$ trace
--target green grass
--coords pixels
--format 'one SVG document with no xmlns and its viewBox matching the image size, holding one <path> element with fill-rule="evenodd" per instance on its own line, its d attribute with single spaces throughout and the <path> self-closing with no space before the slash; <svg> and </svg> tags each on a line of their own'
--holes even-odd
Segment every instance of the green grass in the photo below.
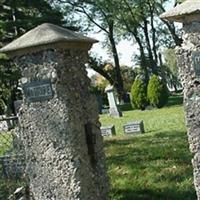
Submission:
<svg viewBox="0 0 200 200">
<path fill-rule="evenodd" d="M 193 185 L 193 181 L 191 161 L 192 156 L 189 152 L 185 126 L 183 109 L 181 105 L 182 101 L 182 96 L 172 96 L 166 108 L 143 111 L 136 110 L 124 112 L 124 116 L 120 119 L 112 118 L 107 115 L 101 115 L 100 118 L 102 125 L 107 125 L 114 124 L 116 127 L 117 136 L 110 138 L 106 138 L 104 142 L 107 159 L 108 173 L 110 178 L 111 188 L 111 200 L 195 200 L 196 198 L 195 191 Z M 123 124 L 136 120 L 143 120 L 145 127 L 145 134 L 132 137 L 123 135 Z M 9 194 L 10 194 L 17 188 L 25 182 L 0 179 L 0 199 L 8 199 Z M 0 156 L 9 148 L 1 145 L 0 150 Z M 4 141 L 3 136 L 0 139 L 0 143 Z"/>
<path fill-rule="evenodd" d="M 173 94 L 172 97 L 171 95 L 168 101 L 167 106 L 182 105 L 183 103 L 183 97 L 181 93 L 175 93 L 177 94 Z"/>
<path fill-rule="evenodd" d="M 109 117 L 106 115 L 101 115 L 100 120 L 103 125 L 107 125 L 114 124 L 116 127 L 117 136 L 105 139 L 105 148 L 107 159 L 108 172 L 111 184 L 111 199 L 114 200 L 195 200 L 196 198 L 195 191 L 193 185 L 193 179 L 191 162 L 192 156 L 189 151 L 185 125 L 184 120 L 184 114 L 182 106 L 175 103 L 175 106 L 170 106 L 160 109 L 141 111 L 137 110 L 125 112 L 123 117 L 119 119 Z M 127 136 L 123 135 L 122 125 L 133 120 L 143 120 L 145 127 L 145 134 L 134 136 Z"/>
<path fill-rule="evenodd" d="M 10 195 L 12 195 L 17 188 L 26 185 L 26 182 L 23 177 L 17 179 L 11 178 L 13 179 L 8 179 L 3 177 L 2 166 L 0 163 L 0 200 L 5 200 L 9 199 Z M 12 142 L 13 138 L 10 132 L 1 132 L 0 135 L 0 156 L 2 156 L 11 151 L 13 147 Z"/>
<path fill-rule="evenodd" d="M 6 200 L 11 199 L 11 200 L 15 198 L 8 198 L 12 195 L 13 195 L 16 189 L 23 186 L 24 186 L 25 188 L 26 184 L 25 180 L 12 180 L 4 179 L 0 179 L 0 200 Z"/>
<path fill-rule="evenodd" d="M 3 132 L 1 132 L 0 135 L 0 156 L 4 155 L 6 152 L 12 149 L 12 140 L 13 140 L 12 136 L 10 132 L 9 133 Z"/>
<path fill-rule="evenodd" d="M 185 125 L 183 113 L 183 108 L 180 106 L 174 106 L 172 107 L 168 107 L 160 109 L 149 110 L 143 111 L 136 110 L 123 112 L 123 117 L 121 118 L 113 118 L 106 114 L 107 115 L 101 115 L 100 120 L 103 126 L 110 125 L 112 124 L 115 125 L 117 135 L 122 135 L 123 133 L 123 125 L 129 122 L 137 120 L 144 120 L 145 132 L 149 134 L 157 133 L 161 131 L 186 131 L 185 129 Z"/>
</svg>

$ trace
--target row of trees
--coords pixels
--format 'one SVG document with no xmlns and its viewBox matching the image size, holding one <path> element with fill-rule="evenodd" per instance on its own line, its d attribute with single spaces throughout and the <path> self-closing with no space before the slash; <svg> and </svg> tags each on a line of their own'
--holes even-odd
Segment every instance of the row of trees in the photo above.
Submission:
<svg viewBox="0 0 200 200">
<path fill-rule="evenodd" d="M 64 20 L 63 13 L 56 8 L 51 6 L 47 1 L 43 0 L 30 0 L 32 1 L 24 0 L 0 0 L 0 48 L 23 34 L 27 31 L 40 24 L 46 22 L 50 22 L 55 24 L 62 25 L 66 24 L 66 20 Z M 18 80 L 20 77 L 20 73 L 18 68 L 4 55 L 0 53 L 0 114 L 5 113 L 9 114 L 14 112 L 13 104 L 14 100 L 19 99 Z"/>
<path fill-rule="evenodd" d="M 153 75 L 150 79 L 148 83 L 148 86 L 146 86 L 146 83 L 142 79 L 138 77 L 134 82 L 131 89 L 131 102 L 133 107 L 136 108 L 143 110 L 145 110 L 146 106 L 148 105 L 152 105 L 153 107 L 160 108 L 164 106 L 167 102 L 168 101 L 169 93 L 168 89 L 162 79 L 162 78 L 156 75 Z"/>
<path fill-rule="evenodd" d="M 90 67 L 92 68 L 106 78 L 111 84 L 115 86 L 121 99 L 124 93 L 124 84 L 121 71 L 120 61 L 117 49 L 117 43 L 123 39 L 127 39 L 138 45 L 139 55 L 135 56 L 135 60 L 140 66 L 145 77 L 145 81 L 148 82 L 149 78 L 152 73 L 158 75 L 164 76 L 165 73 L 163 67 L 162 56 L 160 55 L 161 47 L 173 48 L 176 45 L 180 46 L 182 42 L 181 36 L 174 24 L 159 18 L 159 15 L 165 11 L 165 6 L 170 0 L 57 0 L 61 7 L 71 11 L 76 15 L 80 16 L 82 26 L 85 31 L 97 28 L 106 35 L 106 40 L 104 44 L 113 58 L 114 66 L 112 73 L 106 71 L 105 65 L 102 61 L 94 57 L 90 59 Z M 176 0 L 174 2 L 174 6 L 181 2 Z"/>
</svg>

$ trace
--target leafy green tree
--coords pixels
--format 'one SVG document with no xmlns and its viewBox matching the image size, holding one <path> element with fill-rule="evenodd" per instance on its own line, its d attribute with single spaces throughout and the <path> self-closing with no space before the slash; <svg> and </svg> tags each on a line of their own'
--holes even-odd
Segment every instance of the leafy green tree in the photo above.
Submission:
<svg viewBox="0 0 200 200">
<path fill-rule="evenodd" d="M 96 98 L 99 99 L 104 105 L 108 105 L 107 93 L 106 95 L 105 90 L 105 89 L 109 83 L 108 82 L 104 77 L 98 74 L 93 75 L 90 79 L 91 79 L 91 81 L 90 92 L 98 97 Z"/>
<path fill-rule="evenodd" d="M 93 56 L 90 56 L 89 59 L 88 64 L 88 68 L 90 68 L 97 72 L 107 80 L 110 84 L 111 85 L 116 85 L 114 84 L 115 82 L 115 77 L 113 68 L 112 64 L 107 62 L 108 61 L 104 61 L 101 59 L 97 58 Z M 107 67 L 109 65 L 112 67 Z"/>
<path fill-rule="evenodd" d="M 154 74 L 159 74 L 159 48 L 165 46 L 171 46 L 175 44 L 181 46 L 182 41 L 173 23 L 167 22 L 169 21 L 159 19 L 159 15 L 165 11 L 165 3 L 168 3 L 168 0 L 139 0 L 135 1 L 131 0 L 122 0 L 122 2 L 117 4 L 116 9 L 115 9 L 118 22 L 118 27 L 120 28 L 120 32 L 122 36 L 133 41 L 135 43 L 137 43 L 140 53 L 139 57 L 137 57 L 140 63 L 138 63 L 142 68 L 145 74 L 146 82 L 148 82 L 150 72 Z"/>
<path fill-rule="evenodd" d="M 91 22 L 102 31 L 107 35 L 108 42 L 104 42 L 107 44 L 111 44 L 111 47 L 113 54 L 115 62 L 116 70 L 116 78 L 115 85 L 120 84 L 122 78 L 117 78 L 120 68 L 118 55 L 116 49 L 116 44 L 120 39 L 125 38 L 137 43 L 140 51 L 140 55 L 138 59 L 139 64 L 142 68 L 145 75 L 146 82 L 148 82 L 150 73 L 157 74 L 159 73 L 158 65 L 159 65 L 158 51 L 160 46 L 171 46 L 175 44 L 180 45 L 182 41 L 178 34 L 174 24 L 164 20 L 159 20 L 159 15 L 163 12 L 165 12 L 164 4 L 168 2 L 168 0 L 139 0 L 135 1 L 131 0 L 121 0 L 123 1 L 115 0 L 105 0 L 89 1 L 75 0 L 71 1 L 67 0 L 60 0 L 63 2 L 67 2 L 77 8 L 76 11 L 80 12 L 85 14 L 89 20 Z"/>
<path fill-rule="evenodd" d="M 115 11 L 115 4 L 119 2 L 116 0 L 106 0 L 108 1 L 102 0 L 89 0 L 91 1 L 85 0 L 57 0 L 58 2 L 66 4 L 71 6 L 72 12 L 74 12 L 74 11 L 82 16 L 86 17 L 86 21 L 83 22 L 84 18 L 82 17 L 82 23 L 87 24 L 87 26 L 91 31 L 91 27 L 95 27 L 97 28 L 105 34 L 106 38 L 105 46 L 106 46 L 109 52 L 112 56 L 113 57 L 114 65 L 113 71 L 114 75 L 112 78 L 114 78 L 113 83 L 113 84 L 117 90 L 120 99 L 122 99 L 123 98 L 124 90 L 123 80 L 121 72 L 119 57 L 117 49 L 117 43 L 119 39 L 118 38 L 116 34 L 117 25 L 116 20 Z M 105 73 L 101 70 L 99 70 L 98 73 L 101 73 L 102 76 L 105 76 Z M 104 77 L 107 78 L 108 80 L 108 77 Z"/>
<path fill-rule="evenodd" d="M 45 22 L 47 22 L 54 23 L 59 25 L 63 24 L 63 17 L 61 12 L 55 9 L 53 9 L 47 1 L 43 0 L 34 0 L 30 1 L 24 0 L 5 0 L 0 2 L 0 10 L 1 14 L 0 19 L 0 36 L 1 40 L 4 44 L 9 42 L 13 40 L 14 38 L 18 37 L 27 31 L 36 26 Z"/>
<path fill-rule="evenodd" d="M 60 25 L 64 23 L 62 14 L 58 9 L 52 8 L 48 2 L 44 0 L 34 0 L 30 1 L 24 0 L 0 0 L 0 38 L 1 44 L 0 42 L 0 47 L 10 42 L 32 28 L 42 23 L 47 22 L 54 23 Z M 17 69 L 15 65 L 4 55 L 0 53 L 0 95 L 1 105 L 5 104 L 7 108 L 6 113 L 14 112 L 13 105 L 14 100 L 18 99 L 17 93 L 19 92 L 18 87 L 18 79 L 20 78 L 20 74 L 19 69 Z"/>
<path fill-rule="evenodd" d="M 121 71 L 122 77 L 124 84 L 124 91 L 126 92 L 130 92 L 131 90 L 132 85 L 137 75 L 136 70 L 130 67 L 124 65 L 122 66 L 121 67 Z"/>
<path fill-rule="evenodd" d="M 148 104 L 147 95 L 146 87 L 146 83 L 141 79 L 140 78 L 136 78 L 132 86 L 131 91 L 131 102 L 133 107 L 143 110 L 145 110 L 145 108 Z"/>
<path fill-rule="evenodd" d="M 18 68 L 4 55 L 2 54 L 0 54 L 0 93 L 1 109 L 2 113 L 3 111 L 6 112 L 8 114 L 14 111 L 13 105 L 13 101 L 17 99 L 17 93 L 19 93 L 18 86 L 18 80 L 20 77 L 20 72 Z"/>
<path fill-rule="evenodd" d="M 162 79 L 155 75 L 153 75 L 150 80 L 148 85 L 147 92 L 147 96 L 149 101 L 152 106 L 159 108 L 163 107 L 167 102 L 168 101 L 169 93 L 168 89 L 166 85 L 162 80 Z"/>
<path fill-rule="evenodd" d="M 179 79 L 179 75 L 178 71 L 179 72 L 178 68 L 177 63 L 175 52 L 175 50 L 171 48 L 170 49 L 166 49 L 164 53 L 165 64 L 164 62 L 164 64 L 166 68 L 165 70 L 166 74 L 166 79 L 169 86 L 175 88 L 173 89 L 177 92 L 178 89 L 176 88 L 181 87 L 181 84 Z"/>
<path fill-rule="evenodd" d="M 106 35 L 106 39 L 105 43 L 108 48 L 111 49 L 114 61 L 114 80 L 112 80 L 114 85 L 117 89 L 119 94 L 122 94 L 124 90 L 124 85 L 119 58 L 116 46 L 117 42 L 124 38 L 128 39 L 134 43 L 137 43 L 140 54 L 137 58 L 138 63 L 142 68 L 146 83 L 148 83 L 149 77 L 152 73 L 158 75 L 160 62 L 158 53 L 161 47 L 165 46 L 170 47 L 176 45 L 174 44 L 181 46 L 182 40 L 174 24 L 165 20 L 160 20 L 159 15 L 165 11 L 166 4 L 169 3 L 169 0 L 88 0 L 56 0 L 64 5 L 69 4 L 71 7 L 71 11 L 81 15 L 83 23 L 88 25 L 90 31 L 93 26 L 100 28 L 98 29 Z M 107 76 L 105 72 L 98 68 L 96 68 L 101 75 Z M 86 20 L 82 17 L 82 16 L 86 16 Z"/>
</svg>

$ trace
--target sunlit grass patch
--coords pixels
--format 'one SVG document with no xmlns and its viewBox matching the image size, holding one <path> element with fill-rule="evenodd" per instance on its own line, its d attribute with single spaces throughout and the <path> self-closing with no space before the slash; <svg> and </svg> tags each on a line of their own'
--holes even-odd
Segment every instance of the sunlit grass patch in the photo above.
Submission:
<svg viewBox="0 0 200 200">
<path fill-rule="evenodd" d="M 109 174 L 111 185 L 111 199 L 114 200 L 192 200 L 196 199 L 196 196 L 193 184 L 193 179 L 191 161 L 192 156 L 189 151 L 185 125 L 184 118 L 184 114 L 182 106 L 173 106 L 160 109 L 142 111 L 136 110 L 125 112 L 123 118 L 116 119 L 105 115 L 101 116 L 102 125 L 109 125 L 114 124 L 116 127 L 117 136 L 105 139 L 105 148 L 107 159 L 108 172 Z M 147 133 L 135 136 L 127 136 L 123 134 L 123 124 L 135 120 L 143 120 L 144 122 L 146 132 Z"/>
<path fill-rule="evenodd" d="M 13 138 L 10 132 L 0 132 L 0 156 L 4 155 L 4 154 L 12 148 L 13 142 L 12 144 Z"/>
</svg>

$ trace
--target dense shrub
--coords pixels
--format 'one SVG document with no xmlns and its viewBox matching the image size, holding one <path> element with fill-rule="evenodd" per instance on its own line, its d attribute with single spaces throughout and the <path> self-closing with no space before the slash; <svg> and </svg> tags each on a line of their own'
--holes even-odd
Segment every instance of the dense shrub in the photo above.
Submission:
<svg viewBox="0 0 200 200">
<path fill-rule="evenodd" d="M 147 96 L 149 101 L 152 106 L 159 108 L 163 107 L 167 102 L 168 101 L 169 93 L 168 89 L 166 85 L 158 76 L 154 75 L 153 75 L 149 81 L 147 92 Z"/>
<path fill-rule="evenodd" d="M 146 85 L 144 81 L 140 79 L 137 78 L 134 82 L 131 89 L 131 100 L 132 106 L 139 109 L 144 110 L 148 103 L 147 98 Z"/>
</svg>

